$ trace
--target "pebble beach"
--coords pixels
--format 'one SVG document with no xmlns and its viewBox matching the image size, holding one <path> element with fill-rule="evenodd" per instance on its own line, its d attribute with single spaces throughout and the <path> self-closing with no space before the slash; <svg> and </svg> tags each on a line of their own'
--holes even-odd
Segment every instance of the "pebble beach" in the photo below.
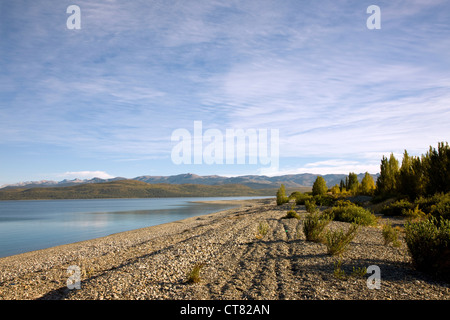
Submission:
<svg viewBox="0 0 450 320">
<path fill-rule="evenodd" d="M 0 299 L 9 300 L 140 300 L 219 300 L 223 299 L 260 300 L 450 300 L 449 285 L 415 270 L 412 266 L 405 242 L 401 236 L 399 247 L 384 244 L 381 228 L 383 216 L 376 227 L 360 227 L 357 234 L 345 252 L 338 256 L 328 255 L 325 244 L 306 241 L 301 226 L 306 213 L 303 206 L 295 207 L 301 219 L 282 219 L 290 208 L 290 204 L 277 206 L 274 199 L 239 200 L 240 207 L 219 212 L 141 229 L 119 233 L 96 239 L 0 258 Z M 354 270 L 361 270 L 370 266 L 379 266 L 381 280 L 379 288 L 369 288 L 367 280 L 370 274 L 355 274 Z M 79 270 L 79 288 L 69 289 L 67 281 L 72 274 L 68 269 L 75 267 Z M 195 283 L 187 282 L 188 274 L 198 262 L 202 264 L 199 274 L 199 281 Z M 333 221 L 326 228 L 346 230 L 351 224 Z M 257 233 L 260 222 L 268 225 L 267 233 L 263 236 Z M 393 225 L 403 226 L 404 220 L 390 218 Z M 339 264 L 342 276 L 337 276 L 335 270 Z"/>
</svg>

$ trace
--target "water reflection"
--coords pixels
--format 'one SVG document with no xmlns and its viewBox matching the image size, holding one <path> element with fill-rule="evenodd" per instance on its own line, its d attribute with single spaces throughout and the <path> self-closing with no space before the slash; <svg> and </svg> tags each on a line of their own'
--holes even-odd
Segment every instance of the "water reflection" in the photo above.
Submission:
<svg viewBox="0 0 450 320">
<path fill-rule="evenodd" d="M 234 207 L 236 205 L 199 203 L 191 201 L 205 200 L 248 199 L 257 197 L 235 197 L 231 198 L 174 198 L 152 199 L 108 199 L 78 200 L 0 201 L 0 257 L 16 254 L 63 244 L 86 240 L 111 234 L 160 224 L 219 211 Z"/>
</svg>

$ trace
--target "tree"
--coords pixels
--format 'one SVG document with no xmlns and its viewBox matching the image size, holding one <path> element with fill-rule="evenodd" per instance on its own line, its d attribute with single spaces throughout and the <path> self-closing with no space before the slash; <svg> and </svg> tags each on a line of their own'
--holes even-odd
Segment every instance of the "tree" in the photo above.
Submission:
<svg viewBox="0 0 450 320">
<path fill-rule="evenodd" d="M 347 191 L 343 189 L 345 189 L 345 184 L 343 180 L 341 180 L 340 183 L 339 187 L 340 191 L 340 192 Z"/>
<path fill-rule="evenodd" d="M 432 194 L 436 193 L 441 192 L 445 193 L 450 192 L 450 149 L 448 143 L 440 142 L 437 150 L 431 147 L 425 157 L 426 159 L 426 167 L 427 183 L 426 190 L 428 194 Z"/>
<path fill-rule="evenodd" d="M 394 156 L 392 152 L 388 160 L 384 155 L 382 158 L 380 168 L 380 175 L 377 180 L 376 186 L 376 190 L 377 194 L 384 196 L 389 196 L 397 194 L 397 183 L 399 168 L 399 164 L 398 160 Z"/>
<path fill-rule="evenodd" d="M 276 195 L 277 199 L 277 205 L 281 205 L 289 201 L 287 196 L 286 195 L 285 188 L 284 184 L 281 184 L 280 188 L 278 190 Z"/>
<path fill-rule="evenodd" d="M 399 193 L 407 196 L 412 200 L 421 195 L 425 195 L 424 178 L 424 173 L 422 161 L 419 157 L 410 157 L 408 153 L 405 149 L 403 157 L 402 164 L 399 171 L 398 178 L 397 188 Z"/>
<path fill-rule="evenodd" d="M 373 192 L 375 188 L 375 183 L 373 178 L 367 171 L 361 182 L 361 190 L 362 194 L 369 195 L 371 195 Z"/>
<path fill-rule="evenodd" d="M 326 193 L 328 189 L 326 185 L 326 183 L 323 177 L 322 176 L 318 176 L 315 181 L 313 185 L 312 191 L 313 195 L 319 195 L 324 194 Z"/>
<path fill-rule="evenodd" d="M 357 193 L 359 185 L 359 183 L 358 178 L 356 173 L 350 172 L 348 178 L 348 183 L 347 190 L 349 190 L 353 193 Z"/>
<path fill-rule="evenodd" d="M 339 194 L 341 191 L 340 186 L 337 184 L 330 189 L 332 190 L 330 190 L 333 195 Z M 342 180 L 341 181 L 342 183 Z"/>
</svg>

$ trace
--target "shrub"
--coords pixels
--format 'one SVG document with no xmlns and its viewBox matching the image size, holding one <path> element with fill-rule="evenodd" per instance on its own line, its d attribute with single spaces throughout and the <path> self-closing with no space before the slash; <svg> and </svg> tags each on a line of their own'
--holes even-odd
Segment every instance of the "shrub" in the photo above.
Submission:
<svg viewBox="0 0 450 320">
<path fill-rule="evenodd" d="M 405 199 L 403 199 L 394 202 L 388 205 L 383 207 L 380 212 L 384 215 L 389 216 L 399 216 L 403 215 L 406 211 L 407 210 L 414 209 L 414 204 Z"/>
<path fill-rule="evenodd" d="M 382 230 L 382 234 L 384 239 L 384 245 L 387 245 L 391 243 L 396 247 L 400 246 L 400 242 L 398 240 L 398 233 L 396 229 L 392 227 L 392 225 L 390 221 L 388 220 L 386 224 L 385 223 Z"/>
<path fill-rule="evenodd" d="M 298 197 L 302 195 L 302 193 L 298 191 L 295 191 L 291 193 L 288 198 L 290 199 L 288 200 L 294 199 L 294 200 Z"/>
<path fill-rule="evenodd" d="M 294 203 L 291 208 L 287 213 L 286 216 L 282 217 L 285 219 L 289 219 L 292 218 L 300 219 L 300 215 L 296 212 L 294 208 L 295 208 L 295 207 Z"/>
<path fill-rule="evenodd" d="M 335 202 L 336 201 L 334 196 L 326 194 L 321 194 L 323 195 L 315 195 L 313 198 L 316 203 L 320 206 L 333 206 Z"/>
<path fill-rule="evenodd" d="M 349 229 L 345 233 L 342 229 L 335 231 L 328 230 L 325 235 L 325 242 L 327 249 L 328 254 L 333 255 L 338 255 L 345 251 L 350 243 L 356 235 L 358 228 L 357 224 L 352 223 Z"/>
<path fill-rule="evenodd" d="M 448 282 L 450 279 L 450 220 L 440 218 L 439 220 L 432 216 L 431 218 L 417 222 L 406 222 L 405 227 L 406 236 L 405 240 L 414 265 L 416 269 L 438 276 L 443 276 Z"/>
<path fill-rule="evenodd" d="M 338 201 L 336 206 L 326 210 L 325 214 L 334 220 L 339 221 L 353 223 L 355 223 L 366 226 L 376 225 L 377 219 L 375 215 L 369 211 L 348 201 Z"/>
<path fill-rule="evenodd" d="M 415 209 L 403 209 L 402 211 L 402 215 L 407 217 L 410 218 L 423 218 L 427 215 L 421 210 L 420 210 L 418 205 L 417 205 L 413 208 Z"/>
<path fill-rule="evenodd" d="M 305 205 L 305 203 L 308 199 L 308 201 L 312 199 L 313 197 L 311 195 L 305 194 L 300 194 L 296 196 L 296 205 Z"/>
<path fill-rule="evenodd" d="M 281 205 L 288 202 L 289 200 L 285 193 L 285 188 L 284 184 L 281 184 L 281 185 L 277 192 L 276 197 L 276 201 L 277 205 Z"/>
<path fill-rule="evenodd" d="M 316 212 L 317 210 L 316 204 L 314 200 L 306 200 L 305 203 L 305 208 L 307 212 L 312 213 Z"/>
<path fill-rule="evenodd" d="M 329 224 L 330 220 L 322 216 L 318 213 L 309 213 L 306 217 L 303 223 L 303 231 L 305 235 L 307 241 L 320 242 L 322 241 L 322 235 L 325 227 Z"/>
<path fill-rule="evenodd" d="M 445 219 L 450 219 L 450 193 L 439 193 L 429 197 L 425 198 L 421 197 L 415 200 L 415 204 L 418 205 L 420 210 L 435 217 L 441 217 Z"/>
</svg>

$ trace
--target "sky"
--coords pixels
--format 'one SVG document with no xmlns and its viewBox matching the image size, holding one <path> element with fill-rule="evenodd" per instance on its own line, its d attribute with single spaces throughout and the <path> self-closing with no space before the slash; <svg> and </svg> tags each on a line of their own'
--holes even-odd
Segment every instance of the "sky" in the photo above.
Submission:
<svg viewBox="0 0 450 320">
<path fill-rule="evenodd" d="M 441 141 L 450 141 L 450 2 L 446 0 L 369 1 L 233 0 L 98 0 L 94 1 L 74 0 L 0 0 L 0 185 L 22 181 L 51 180 L 174 175 L 184 173 L 230 176 L 253 174 L 275 175 L 305 173 L 318 174 L 360 172 L 378 173 L 382 156 L 393 153 L 400 159 L 405 148 L 411 155 L 421 155 Z M 245 162 L 231 161 L 220 148 L 226 148 L 226 130 L 255 130 L 259 141 L 265 142 L 262 132 L 278 133 L 265 138 L 273 143 L 266 151 L 272 155 L 271 162 L 264 161 L 261 152 L 255 163 Z M 176 162 L 174 152 L 184 147 L 178 155 L 192 155 L 192 161 Z M 366 11 L 371 4 L 379 7 L 379 15 Z M 372 18 L 379 22 L 380 29 L 368 28 Z M 212 164 L 203 158 L 209 151 L 215 160 Z M 203 141 L 199 149 L 194 149 L 195 141 Z M 195 133 L 195 123 L 201 123 L 201 130 Z M 75 4 L 80 11 L 67 10 Z M 199 151 L 201 162 L 194 163 Z"/>
</svg>

